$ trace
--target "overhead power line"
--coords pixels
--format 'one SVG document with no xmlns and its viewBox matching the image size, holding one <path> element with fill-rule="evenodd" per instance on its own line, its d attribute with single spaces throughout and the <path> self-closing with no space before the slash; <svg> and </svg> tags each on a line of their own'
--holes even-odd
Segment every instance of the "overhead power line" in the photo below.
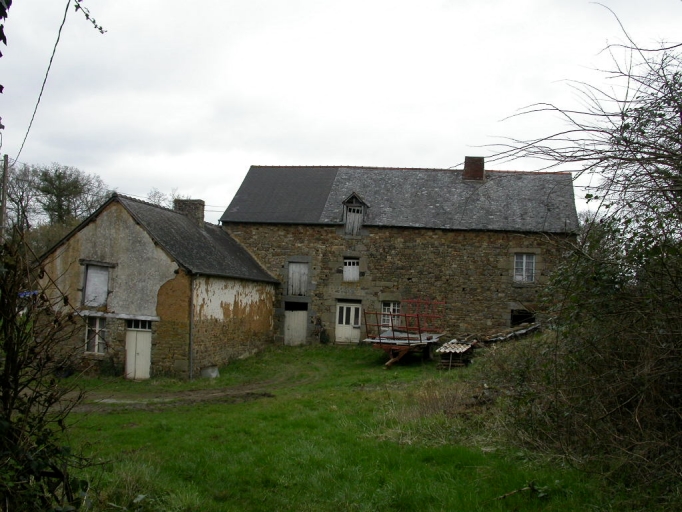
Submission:
<svg viewBox="0 0 682 512">
<path fill-rule="evenodd" d="M 33 113 L 29 124 L 21 145 L 14 162 L 18 161 L 29 134 L 37 112 L 39 105 L 41 101 L 46 84 L 56 52 L 57 47 L 60 41 L 61 34 L 68 14 L 68 10 L 72 0 L 68 0 L 66 6 L 61 24 L 59 28 L 57 37 L 42 84 L 41 88 Z"/>
</svg>

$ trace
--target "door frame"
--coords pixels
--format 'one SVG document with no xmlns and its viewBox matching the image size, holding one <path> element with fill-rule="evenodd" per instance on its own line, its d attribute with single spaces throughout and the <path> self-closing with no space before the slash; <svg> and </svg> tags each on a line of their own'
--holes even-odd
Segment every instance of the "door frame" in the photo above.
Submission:
<svg viewBox="0 0 682 512">
<path fill-rule="evenodd" d="M 360 343 L 362 327 L 362 302 L 358 300 L 337 300 L 335 308 L 335 343 Z"/>
<path fill-rule="evenodd" d="M 132 320 L 128 320 L 126 325 L 125 344 L 125 366 L 124 370 L 125 378 L 133 380 L 145 380 L 151 378 L 151 369 L 152 335 L 151 322 L 147 321 Z M 140 362 L 144 367 L 140 368 Z M 141 327 L 139 326 L 147 326 L 148 328 Z M 142 360 L 138 361 L 141 356 Z"/>
</svg>

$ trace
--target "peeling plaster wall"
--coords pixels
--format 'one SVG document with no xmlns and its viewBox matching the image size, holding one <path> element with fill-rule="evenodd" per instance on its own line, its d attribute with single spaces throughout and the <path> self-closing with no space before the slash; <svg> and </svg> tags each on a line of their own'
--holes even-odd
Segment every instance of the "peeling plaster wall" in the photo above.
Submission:
<svg viewBox="0 0 682 512">
<path fill-rule="evenodd" d="M 162 284 L 173 278 L 178 267 L 161 248 L 154 244 L 147 233 L 134 220 L 120 204 L 112 203 L 95 221 L 86 226 L 58 249 L 44 264 L 47 274 L 54 279 L 60 290 L 68 295 L 70 304 L 79 307 L 82 303 L 81 289 L 83 285 L 85 266 L 78 264 L 81 259 L 113 264 L 109 272 L 109 294 L 107 300 L 106 313 L 156 316 L 157 292 Z"/>
<path fill-rule="evenodd" d="M 113 202 L 92 222 L 85 226 L 55 251 L 43 264 L 46 274 L 55 282 L 51 286 L 46 278 L 42 281 L 51 296 L 57 297 L 60 289 L 68 298 L 69 304 L 79 310 L 95 309 L 97 313 L 108 316 L 106 324 L 107 331 L 108 353 L 104 355 L 83 353 L 85 341 L 84 323 L 71 339 L 70 349 L 85 354 L 80 366 L 121 373 L 125 359 L 125 320 L 114 317 L 118 315 L 145 316 L 151 317 L 162 316 L 158 310 L 159 290 L 163 288 L 164 284 L 177 278 L 178 267 L 135 221 L 120 204 Z M 82 291 L 86 269 L 78 260 L 85 260 L 109 264 L 109 292 L 105 306 L 97 308 L 83 308 Z M 159 355 L 156 351 L 165 338 L 157 332 L 157 322 L 153 323 L 152 372 L 159 368 L 155 360 Z M 185 322 L 184 340 L 188 339 L 188 322 Z M 187 359 L 187 342 L 183 346 L 185 353 L 181 357 Z M 185 307 L 184 319 L 189 317 L 189 308 Z M 189 298 L 189 285 L 184 292 Z"/>
<path fill-rule="evenodd" d="M 195 278 L 193 294 L 194 320 L 194 366 L 196 372 L 207 366 L 222 365 L 234 359 L 252 354 L 262 348 L 263 344 L 272 340 L 274 311 L 275 287 L 271 284 L 232 279 L 199 276 Z"/>
</svg>

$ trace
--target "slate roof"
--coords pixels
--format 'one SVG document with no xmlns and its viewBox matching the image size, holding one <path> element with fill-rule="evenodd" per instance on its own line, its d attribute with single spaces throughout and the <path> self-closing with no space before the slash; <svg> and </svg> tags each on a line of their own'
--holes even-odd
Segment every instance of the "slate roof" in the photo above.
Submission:
<svg viewBox="0 0 682 512">
<path fill-rule="evenodd" d="M 485 181 L 463 180 L 462 170 L 355 167 L 306 167 L 252 166 L 236 195 L 221 218 L 221 222 L 320 224 L 341 224 L 343 220 L 343 201 L 355 192 L 369 206 L 363 224 L 373 226 L 432 228 L 454 230 L 480 230 L 561 233 L 576 232 L 578 225 L 571 174 L 565 173 L 486 171 Z"/>
<path fill-rule="evenodd" d="M 250 254 L 219 226 L 204 222 L 203 227 L 185 214 L 115 193 L 103 206 L 68 235 L 58 245 L 91 222 L 95 221 L 102 210 L 115 201 L 120 203 L 149 235 L 156 242 L 183 268 L 190 273 L 211 276 L 240 278 L 247 280 L 277 283 L 255 260 Z"/>
</svg>

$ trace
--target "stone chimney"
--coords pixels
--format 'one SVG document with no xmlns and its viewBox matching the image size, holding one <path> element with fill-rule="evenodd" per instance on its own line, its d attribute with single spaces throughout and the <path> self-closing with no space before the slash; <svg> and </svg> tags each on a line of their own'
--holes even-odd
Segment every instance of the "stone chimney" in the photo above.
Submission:
<svg viewBox="0 0 682 512">
<path fill-rule="evenodd" d="M 466 156 L 464 166 L 463 179 L 468 180 L 474 180 L 483 181 L 485 180 L 484 157 L 474 157 Z"/>
<path fill-rule="evenodd" d="M 176 198 L 174 201 L 174 210 L 187 215 L 191 219 L 201 226 L 204 224 L 204 218 L 205 202 L 200 199 L 184 199 Z"/>
</svg>

